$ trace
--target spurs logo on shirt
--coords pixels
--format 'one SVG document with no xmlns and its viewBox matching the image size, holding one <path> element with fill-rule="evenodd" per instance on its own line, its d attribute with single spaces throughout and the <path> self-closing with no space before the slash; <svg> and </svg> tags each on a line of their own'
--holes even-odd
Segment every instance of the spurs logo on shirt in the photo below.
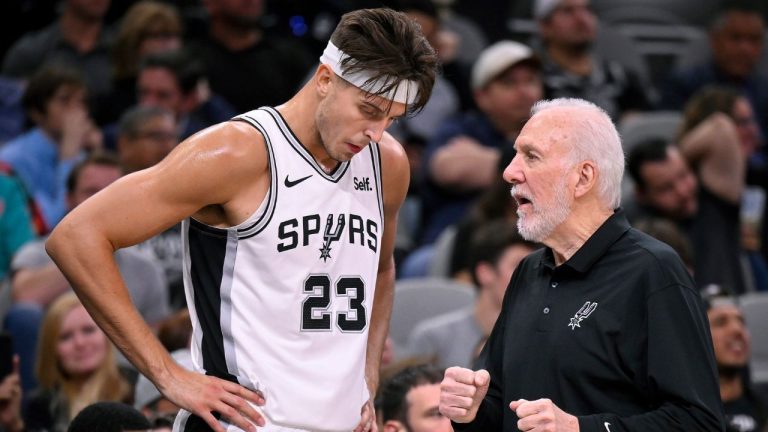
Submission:
<svg viewBox="0 0 768 432">
<path fill-rule="evenodd" d="M 368 328 L 378 267 L 383 221 L 379 144 L 372 143 L 349 161 L 340 163 L 331 173 L 325 172 L 298 140 L 276 110 L 262 107 L 236 118 L 248 122 L 264 137 L 269 165 L 270 187 L 258 210 L 243 223 L 228 229 L 210 227 L 192 219 L 184 221 L 185 287 L 193 319 L 193 357 L 197 370 L 238 382 L 248 388 L 261 390 L 266 400 L 263 410 L 269 424 L 262 430 L 316 430 L 319 425 L 330 431 L 354 430 L 360 417 L 360 409 L 369 397 L 364 375 Z"/>
<path fill-rule="evenodd" d="M 589 317 L 594 311 L 597 308 L 598 304 L 594 302 L 587 301 L 579 310 L 570 321 L 569 325 L 573 331 L 577 327 L 581 327 L 580 325 L 581 321 Z"/>
</svg>

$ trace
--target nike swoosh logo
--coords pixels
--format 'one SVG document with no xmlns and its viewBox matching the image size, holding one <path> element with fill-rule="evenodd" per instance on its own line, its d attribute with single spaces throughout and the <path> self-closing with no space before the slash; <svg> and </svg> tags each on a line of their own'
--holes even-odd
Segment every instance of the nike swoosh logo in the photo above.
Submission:
<svg viewBox="0 0 768 432">
<path fill-rule="evenodd" d="M 605 426 L 607 432 L 611 432 L 610 426 L 612 425 L 608 422 L 604 422 L 604 426 Z"/>
<path fill-rule="evenodd" d="M 285 186 L 289 188 L 295 186 L 300 183 L 312 177 L 312 175 L 307 176 L 293 181 L 289 180 L 288 176 L 286 175 L 284 182 Z"/>
</svg>

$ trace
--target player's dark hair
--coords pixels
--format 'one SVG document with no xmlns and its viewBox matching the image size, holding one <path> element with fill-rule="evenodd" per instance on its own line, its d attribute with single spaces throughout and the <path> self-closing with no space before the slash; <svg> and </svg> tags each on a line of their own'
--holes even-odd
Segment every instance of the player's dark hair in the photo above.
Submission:
<svg viewBox="0 0 768 432">
<path fill-rule="evenodd" d="M 333 44 L 349 56 L 340 65 L 346 74 L 363 70 L 371 74 L 371 79 L 366 82 L 365 90 L 369 90 L 369 86 L 380 81 L 383 85 L 370 93 L 377 95 L 385 94 L 398 86 L 402 80 L 409 80 L 418 83 L 418 95 L 415 102 L 409 108 L 410 114 L 420 111 L 430 98 L 437 72 L 438 64 L 437 55 L 422 33 L 418 24 L 404 13 L 385 8 L 377 9 L 362 9 L 350 12 L 344 15 L 330 38 Z"/>
</svg>

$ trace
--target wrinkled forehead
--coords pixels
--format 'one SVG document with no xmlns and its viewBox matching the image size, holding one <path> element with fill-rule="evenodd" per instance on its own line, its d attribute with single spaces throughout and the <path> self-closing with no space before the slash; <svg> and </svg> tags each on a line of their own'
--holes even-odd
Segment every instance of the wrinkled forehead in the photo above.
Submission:
<svg viewBox="0 0 768 432">
<path fill-rule="evenodd" d="M 521 147 L 531 147 L 541 151 L 545 151 L 555 153 L 563 153 L 568 151 L 571 147 L 571 143 L 573 139 L 573 126 L 566 113 L 558 112 L 554 109 L 550 109 L 536 114 L 525 124 L 515 143 L 515 147 L 519 152 Z"/>
</svg>

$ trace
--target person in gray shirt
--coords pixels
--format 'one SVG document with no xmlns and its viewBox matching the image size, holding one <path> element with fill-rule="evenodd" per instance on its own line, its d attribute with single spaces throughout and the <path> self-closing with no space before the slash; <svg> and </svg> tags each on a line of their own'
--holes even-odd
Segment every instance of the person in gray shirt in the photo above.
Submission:
<svg viewBox="0 0 768 432">
<path fill-rule="evenodd" d="M 408 354 L 415 357 L 423 357 L 433 361 L 439 367 L 445 368 L 453 366 L 470 367 L 479 348 L 489 334 L 499 314 L 508 283 L 512 274 L 522 259 L 536 248 L 536 244 L 523 239 L 518 232 L 513 222 L 504 219 L 500 219 L 478 228 L 470 243 L 472 276 L 477 290 L 476 302 L 470 307 L 443 314 L 421 322 L 414 328 L 407 345 Z"/>
</svg>

